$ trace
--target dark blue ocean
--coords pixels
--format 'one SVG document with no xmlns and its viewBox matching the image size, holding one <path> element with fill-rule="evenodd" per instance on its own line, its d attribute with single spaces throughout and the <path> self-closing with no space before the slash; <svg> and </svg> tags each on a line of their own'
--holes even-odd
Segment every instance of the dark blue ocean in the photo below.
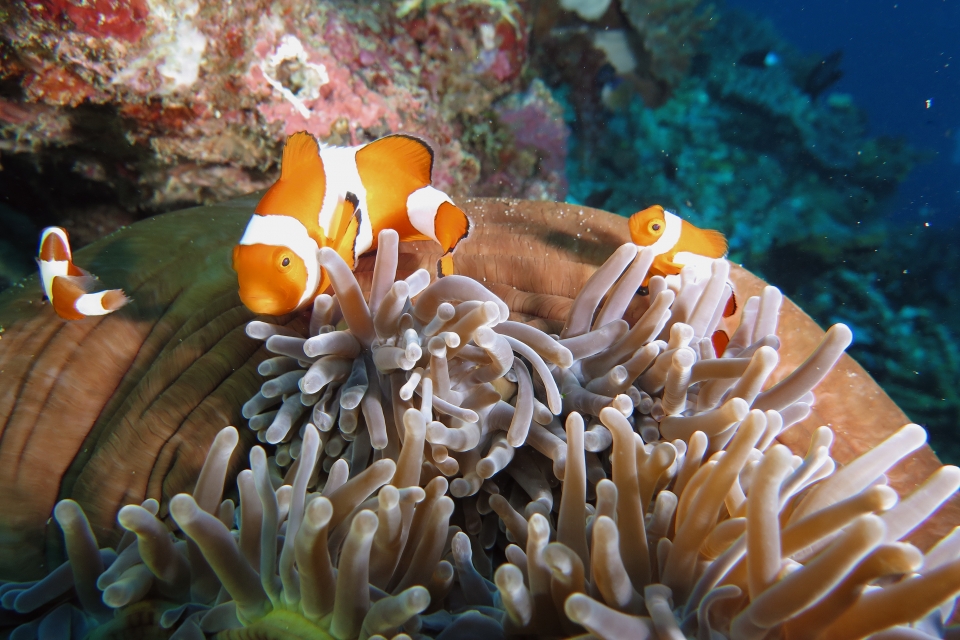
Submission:
<svg viewBox="0 0 960 640">
<path fill-rule="evenodd" d="M 910 416 L 928 428 L 935 448 L 946 460 L 957 460 L 956 439 L 960 399 L 951 389 L 960 370 L 956 288 L 960 278 L 960 92 L 960 2 L 940 0 L 895 1 L 835 0 L 768 2 L 761 0 L 730 0 L 721 10 L 743 10 L 769 21 L 783 40 L 808 55 L 827 57 L 840 50 L 842 75 L 828 91 L 852 96 L 854 104 L 865 113 L 868 135 L 904 139 L 917 153 L 917 161 L 893 193 L 875 204 L 866 214 L 884 237 L 872 254 L 854 252 L 833 234 L 825 234 L 820 243 L 840 247 L 844 255 L 813 281 L 789 286 L 791 270 L 802 280 L 804 262 L 781 263 L 778 277 L 767 273 L 822 324 L 843 320 L 854 327 L 855 343 L 851 352 Z M 847 293 L 840 293 L 834 275 L 841 275 Z"/>
<path fill-rule="evenodd" d="M 960 32 L 960 2 L 945 0 L 878 1 L 872 0 L 812 0 L 802 1 L 728 0 L 727 7 L 745 9 L 770 20 L 783 37 L 806 53 L 843 51 L 843 76 L 834 86 L 834 90 L 851 94 L 868 115 L 870 133 L 905 137 L 912 144 L 931 153 L 929 159 L 917 166 L 900 186 L 897 195 L 888 205 L 888 213 L 897 223 L 928 222 L 956 233 L 960 216 Z"/>
</svg>

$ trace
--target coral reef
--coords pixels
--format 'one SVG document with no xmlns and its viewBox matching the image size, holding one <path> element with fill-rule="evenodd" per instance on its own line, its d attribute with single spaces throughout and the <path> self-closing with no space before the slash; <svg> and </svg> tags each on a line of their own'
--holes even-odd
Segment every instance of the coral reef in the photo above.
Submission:
<svg viewBox="0 0 960 640">
<path fill-rule="evenodd" d="M 484 182 L 486 195 L 507 195 L 516 184 L 526 184 L 529 196 L 563 199 L 563 144 L 550 141 L 549 155 L 536 141 L 514 140 L 517 120 L 490 118 L 495 102 L 512 94 L 526 109 L 516 118 L 548 120 L 554 117 L 549 92 L 538 92 L 535 105 L 524 99 L 527 35 L 524 15 L 515 1 L 491 3 L 467 1 L 433 2 L 397 13 L 364 2 L 278 3 L 236 3 L 218 8 L 189 0 L 125 3 L 103 1 L 81 4 L 59 0 L 31 5 L 15 4 L 5 9 L 7 27 L 0 35 L 3 89 L 0 100 L 0 145 L 6 170 L 0 178 L 14 208 L 58 222 L 63 206 L 115 205 L 119 215 L 142 215 L 187 204 L 216 202 L 266 187 L 276 178 L 281 144 L 288 134 L 305 129 L 330 145 L 355 145 L 398 130 L 425 137 L 436 146 L 437 187 L 462 196 L 495 171 L 504 179 Z M 535 169 L 529 161 L 499 163 L 500 157 L 485 155 L 471 131 L 484 126 L 500 137 L 504 155 L 543 153 L 550 161 Z M 61 176 L 64 185 L 53 195 L 44 193 L 45 175 Z M 564 134 L 562 118 L 540 124 L 551 134 Z"/>
<path fill-rule="evenodd" d="M 703 6 L 700 0 L 620 0 L 621 10 L 634 30 L 642 40 L 644 49 L 649 56 L 649 67 L 653 76 L 671 86 L 677 86 L 686 76 L 702 35 L 710 26 L 713 15 L 713 5 Z"/>
<path fill-rule="evenodd" d="M 956 530 L 931 547 L 914 534 L 960 488 L 960 469 L 942 466 L 898 497 L 895 467 L 924 445 L 926 433 L 908 424 L 846 464 L 836 462 L 833 430 L 819 426 L 798 456 L 775 440 L 791 435 L 818 402 L 811 390 L 829 397 L 851 389 L 819 385 L 841 359 L 852 335 L 845 325 L 833 326 L 798 366 L 780 370 L 778 325 L 793 312 L 778 290 L 768 286 L 746 300 L 725 353 L 715 354 L 710 337 L 730 294 L 731 264 L 717 259 L 708 278 L 698 280 L 692 271 L 651 279 L 647 296 L 635 294 L 653 259 L 651 250 L 624 243 L 583 284 L 553 336 L 530 324 L 508 320 L 508 304 L 474 279 L 454 275 L 432 283 L 422 270 L 395 282 L 400 256 L 394 232 L 383 231 L 366 298 L 357 279 L 336 254 L 322 249 L 318 257 L 332 279 L 334 294 L 321 296 L 310 313 L 278 324 L 255 320 L 246 328 L 278 356 L 262 362 L 268 379 L 244 409 L 262 440 L 280 444 L 271 458 L 260 445 L 250 449 L 251 468 L 237 475 L 238 498 L 222 499 L 240 433 L 230 426 L 216 434 L 192 492 L 173 495 L 164 511 L 154 499 L 121 508 L 117 519 L 127 532 L 114 549 L 99 550 L 88 520 L 76 501 L 62 500 L 53 512 L 63 532 L 68 561 L 37 583 L 0 585 L 0 605 L 27 617 L 15 634 L 85 631 L 122 637 L 174 629 L 173 637 L 422 637 L 578 636 L 585 628 L 596 637 L 863 637 L 886 629 L 928 638 L 943 637 L 960 585 Z M 600 229 L 611 218 L 587 218 Z"/>
</svg>

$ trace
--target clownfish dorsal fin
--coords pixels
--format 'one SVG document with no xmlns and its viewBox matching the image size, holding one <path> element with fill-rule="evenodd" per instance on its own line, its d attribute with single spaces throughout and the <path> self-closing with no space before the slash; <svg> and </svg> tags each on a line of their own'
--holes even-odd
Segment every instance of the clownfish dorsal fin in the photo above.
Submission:
<svg viewBox="0 0 960 640">
<path fill-rule="evenodd" d="M 713 230 L 701 230 L 703 234 L 703 240 L 709 245 L 711 253 L 709 255 L 715 258 L 720 258 L 726 256 L 728 249 L 728 244 L 724 235 L 720 232 Z"/>
<path fill-rule="evenodd" d="M 678 243 L 678 249 L 688 251 L 711 258 L 720 258 L 726 256 L 728 245 L 725 236 L 720 232 L 709 229 L 702 229 L 691 224 L 684 220 L 682 224 L 683 228 L 681 239 Z"/>
<path fill-rule="evenodd" d="M 286 141 L 282 155 L 280 179 L 269 188 L 256 207 L 255 213 L 262 215 L 287 215 L 298 219 L 311 232 L 315 232 L 317 213 L 321 207 L 325 191 L 325 174 L 316 139 L 306 131 L 292 134 Z"/>
<path fill-rule="evenodd" d="M 403 167 L 406 173 L 425 185 L 431 184 L 432 178 L 432 171 L 434 156 L 433 151 L 429 144 L 423 140 L 406 134 L 394 134 L 379 139 L 367 144 L 357 152 L 357 161 L 374 168 L 382 164 L 383 170 L 389 172 L 396 171 L 396 167 Z"/>
<path fill-rule="evenodd" d="M 281 180 L 293 180 L 307 176 L 305 177 L 313 177 L 312 173 L 321 167 L 319 156 L 319 146 L 315 138 L 304 130 L 292 135 L 287 139 L 283 151 L 281 165 Z"/>
</svg>

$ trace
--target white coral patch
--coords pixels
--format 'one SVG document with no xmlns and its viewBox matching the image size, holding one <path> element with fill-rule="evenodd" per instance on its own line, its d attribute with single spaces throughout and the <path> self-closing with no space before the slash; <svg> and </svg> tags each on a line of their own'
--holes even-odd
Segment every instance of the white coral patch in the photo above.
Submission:
<svg viewBox="0 0 960 640">
<path fill-rule="evenodd" d="M 305 119 L 311 115 L 303 101 L 316 99 L 320 95 L 319 88 L 330 81 L 326 68 L 323 64 L 311 63 L 302 43 L 296 36 L 288 34 L 283 36 L 276 51 L 267 58 L 261 66 L 265 78 L 270 85 L 295 107 Z"/>
<path fill-rule="evenodd" d="M 199 11 L 199 4 L 193 0 L 149 0 L 150 16 L 157 24 L 150 42 L 149 54 L 133 61 L 113 78 L 114 83 L 132 84 L 142 71 L 154 66 L 163 79 L 162 91 L 167 93 L 189 88 L 197 82 L 208 39 L 193 22 Z"/>
<path fill-rule="evenodd" d="M 175 88 L 184 88 L 192 86 L 198 80 L 199 70 L 206 44 L 206 38 L 201 32 L 191 25 L 180 25 L 174 45 L 175 49 L 158 68 L 159 72 L 168 80 L 168 87 Z"/>
</svg>

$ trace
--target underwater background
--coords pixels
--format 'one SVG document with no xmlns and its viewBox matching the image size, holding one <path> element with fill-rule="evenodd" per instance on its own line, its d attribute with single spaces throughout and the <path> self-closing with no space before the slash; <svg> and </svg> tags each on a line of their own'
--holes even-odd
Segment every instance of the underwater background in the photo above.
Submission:
<svg viewBox="0 0 960 640">
<path fill-rule="evenodd" d="M 438 148 L 436 185 L 454 194 L 560 200 L 605 209 L 625 216 L 657 202 L 699 226 L 721 230 L 730 240 L 730 258 L 779 287 L 824 327 L 842 321 L 854 328 L 853 354 L 912 419 L 928 428 L 933 447 L 946 462 L 960 461 L 954 435 L 960 414 L 960 312 L 957 295 L 960 185 L 959 3 L 935 1 L 898 3 L 642 0 L 405 0 L 401 2 L 240 2 L 49 0 L 0 7 L 0 238 L 0 288 L 15 286 L 32 270 L 38 232 L 49 223 L 67 227 L 77 248 L 141 218 L 199 203 L 213 203 L 266 187 L 276 179 L 284 136 L 304 128 L 330 144 L 357 144 L 396 130 L 428 137 Z"/>
</svg>

